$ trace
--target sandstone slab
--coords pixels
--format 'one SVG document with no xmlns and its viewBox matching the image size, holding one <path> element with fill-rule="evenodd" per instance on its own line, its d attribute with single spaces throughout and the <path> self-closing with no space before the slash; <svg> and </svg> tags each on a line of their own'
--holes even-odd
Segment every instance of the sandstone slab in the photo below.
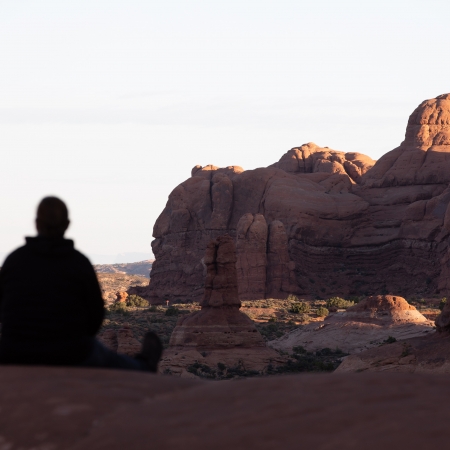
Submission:
<svg viewBox="0 0 450 450">
<path fill-rule="evenodd" d="M 320 350 L 324 348 L 339 349 L 349 354 L 357 353 L 379 345 L 390 338 L 402 340 L 434 333 L 433 322 L 429 321 L 413 306 L 408 304 L 403 298 L 396 296 L 372 296 L 343 312 L 331 314 L 321 323 L 312 323 L 301 327 L 287 334 L 276 340 L 268 342 L 270 346 L 278 350 L 289 351 L 296 346 L 301 346 L 310 351 Z"/>
<path fill-rule="evenodd" d="M 446 421 L 447 405 L 444 399 L 450 396 L 448 376 L 417 374 L 381 374 L 377 373 L 282 376 L 226 382 L 208 382 L 124 371 L 64 368 L 12 367 L 0 367 L 0 402 L 2 406 L 0 417 L 0 442 L 4 449 L 35 449 L 145 450 L 151 447 L 163 450 L 207 450 L 298 449 L 300 445 L 305 448 L 350 450 L 362 448 L 367 450 L 445 448 L 448 438 L 448 426 Z"/>
</svg>

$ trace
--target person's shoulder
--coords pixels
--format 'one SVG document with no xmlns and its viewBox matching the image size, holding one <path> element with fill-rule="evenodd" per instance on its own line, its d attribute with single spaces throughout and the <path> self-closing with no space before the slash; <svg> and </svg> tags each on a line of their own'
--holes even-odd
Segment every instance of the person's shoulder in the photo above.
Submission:
<svg viewBox="0 0 450 450">
<path fill-rule="evenodd" d="M 20 259 L 29 252 L 26 246 L 27 245 L 24 245 L 20 247 L 11 252 L 5 259 L 1 265 L 1 267 L 3 267 L 7 266 L 15 261 Z"/>
<path fill-rule="evenodd" d="M 74 249 L 73 252 L 75 258 L 80 262 L 87 265 L 92 266 L 91 262 L 90 261 L 87 256 L 83 254 L 83 253 L 76 249 Z"/>
</svg>

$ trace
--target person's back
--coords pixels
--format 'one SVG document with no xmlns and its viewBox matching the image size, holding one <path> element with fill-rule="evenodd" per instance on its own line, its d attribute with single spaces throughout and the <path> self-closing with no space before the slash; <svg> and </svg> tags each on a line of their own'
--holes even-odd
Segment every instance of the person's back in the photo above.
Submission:
<svg viewBox="0 0 450 450">
<path fill-rule="evenodd" d="M 93 338 L 101 326 L 104 314 L 103 300 L 95 273 L 88 259 L 74 249 L 73 242 L 62 237 L 69 223 L 67 209 L 59 199 L 49 197 L 43 200 L 39 206 L 36 223 L 39 235 L 33 238 L 26 238 L 26 245 L 13 252 L 5 261 L 0 273 L 0 319 L 2 323 L 2 334 L 0 342 L 0 363 L 48 364 L 67 365 L 78 364 L 86 358 L 91 350 Z"/>
<path fill-rule="evenodd" d="M 0 342 L 0 364 L 23 364 L 76 365 L 88 367 L 103 367 L 156 372 L 162 352 L 162 343 L 154 332 L 147 332 L 140 353 L 133 358 L 115 353 L 102 345 L 95 337 L 101 326 L 104 315 L 104 305 L 98 281 L 94 270 L 88 259 L 75 249 L 71 240 L 64 239 L 64 234 L 69 225 L 67 206 L 56 197 L 46 197 L 39 204 L 36 221 L 38 236 L 34 238 L 26 238 L 26 245 L 18 249 L 8 256 L 0 271 L 0 320 L 2 327 Z"/>
<path fill-rule="evenodd" d="M 103 318 L 103 302 L 100 289 L 93 269 L 87 258 L 73 248 L 73 242 L 62 238 L 27 238 L 27 244 L 14 252 L 6 259 L 0 274 L 2 335 L 0 342 L 0 362 L 46 364 L 78 364 L 86 358 L 92 348 L 92 339 L 100 328 Z"/>
</svg>

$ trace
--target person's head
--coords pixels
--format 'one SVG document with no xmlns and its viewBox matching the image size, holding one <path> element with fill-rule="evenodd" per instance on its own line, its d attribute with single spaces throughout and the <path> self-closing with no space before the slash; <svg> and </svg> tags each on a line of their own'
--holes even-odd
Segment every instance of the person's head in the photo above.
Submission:
<svg viewBox="0 0 450 450">
<path fill-rule="evenodd" d="M 45 197 L 39 204 L 37 210 L 36 222 L 36 227 L 39 236 L 46 237 L 63 237 L 70 223 L 68 216 L 68 209 L 63 201 L 56 197 Z"/>
</svg>

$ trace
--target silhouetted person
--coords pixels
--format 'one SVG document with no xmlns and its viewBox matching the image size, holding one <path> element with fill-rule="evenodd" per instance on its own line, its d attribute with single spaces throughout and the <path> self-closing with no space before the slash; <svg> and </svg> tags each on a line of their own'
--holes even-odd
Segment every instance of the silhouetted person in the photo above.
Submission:
<svg viewBox="0 0 450 450">
<path fill-rule="evenodd" d="M 70 222 L 66 205 L 57 197 L 46 197 L 39 203 L 36 220 L 37 237 L 26 237 L 26 244 L 16 250 L 7 257 L 0 272 L 0 320 L 2 324 L 0 344 L 0 364 L 73 365 L 155 371 L 162 352 L 161 342 L 155 334 L 150 332 L 145 336 L 142 351 L 136 358 L 119 355 L 100 344 L 95 337 L 101 326 L 104 316 L 104 305 L 99 284 L 94 270 L 88 259 L 74 248 L 73 241 L 63 238 Z"/>
</svg>

